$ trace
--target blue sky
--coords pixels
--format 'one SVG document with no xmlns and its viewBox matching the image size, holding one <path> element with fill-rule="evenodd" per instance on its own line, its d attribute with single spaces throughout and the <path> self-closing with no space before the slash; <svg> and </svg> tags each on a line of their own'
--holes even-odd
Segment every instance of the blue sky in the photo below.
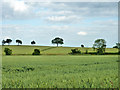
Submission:
<svg viewBox="0 0 120 90">
<path fill-rule="evenodd" d="M 55 38 L 56 37 L 60 37 L 64 39 L 64 45 L 62 46 L 78 47 L 82 44 L 83 44 L 87 47 L 92 47 L 95 40 L 101 38 L 105 39 L 107 42 L 107 47 L 113 47 L 118 40 L 118 3 L 116 2 L 83 2 L 54 2 L 43 2 L 45 3 L 39 2 L 27 2 L 15 0 L 3 0 L 2 4 L 2 26 L 1 24 L 2 30 L 2 37 L 0 38 L 1 42 L 3 39 L 10 38 L 13 40 L 12 45 L 16 44 L 15 41 L 16 39 L 20 39 L 22 40 L 24 45 L 30 45 L 31 40 L 35 40 L 37 44 L 35 45 L 55 46 L 51 44 L 51 40 Z"/>
</svg>

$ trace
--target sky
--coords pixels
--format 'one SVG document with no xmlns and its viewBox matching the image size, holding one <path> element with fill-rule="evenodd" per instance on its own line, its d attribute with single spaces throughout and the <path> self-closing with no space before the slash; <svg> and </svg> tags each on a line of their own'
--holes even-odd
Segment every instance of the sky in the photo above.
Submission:
<svg viewBox="0 0 120 90">
<path fill-rule="evenodd" d="M 57 37 L 63 38 L 64 42 L 63 46 L 76 47 L 80 47 L 82 43 L 83 44 L 87 47 L 92 47 L 95 40 L 98 39 L 105 39 L 107 43 L 107 47 L 113 47 L 118 41 L 118 3 L 116 2 L 27 2 L 20 0 L 3 0 L 2 3 L 2 13 L 1 11 L 2 19 L 2 23 L 0 19 L 0 26 L 2 29 L 2 37 L 0 37 L 0 41 L 1 40 L 9 38 L 13 40 L 11 44 L 16 46 L 16 39 L 19 39 L 23 41 L 23 45 L 29 45 L 32 40 L 36 40 L 36 45 L 49 46 L 56 46 L 51 43 L 51 40 Z"/>
</svg>

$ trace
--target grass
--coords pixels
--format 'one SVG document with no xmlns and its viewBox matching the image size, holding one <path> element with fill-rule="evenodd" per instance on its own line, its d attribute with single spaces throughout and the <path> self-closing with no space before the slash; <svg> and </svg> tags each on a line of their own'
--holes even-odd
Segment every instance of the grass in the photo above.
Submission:
<svg viewBox="0 0 120 90">
<path fill-rule="evenodd" d="M 41 52 L 41 54 L 48 55 L 54 54 L 55 56 L 55 54 L 58 55 L 58 54 L 61 55 L 66 55 L 72 51 L 70 50 L 76 47 L 56 47 L 44 46 L 26 46 L 28 45 L 24 46 L 23 45 L 21 46 L 16 46 L 14 45 L 10 46 L 12 45 L 9 46 L 5 45 L 7 46 L 2 46 L 2 54 L 5 55 L 4 51 L 4 47 L 5 49 L 6 47 L 12 49 L 13 53 L 12 51 L 13 55 L 21 55 L 19 54 L 24 55 L 31 55 L 33 53 L 34 49 L 39 49 Z M 89 52 L 96 52 L 91 48 L 85 48 L 77 47 L 79 49 L 83 52 L 82 53 L 86 51 L 87 49 L 88 51 Z M 108 48 L 107 47 L 106 52 L 110 52 L 117 53 L 118 51 L 118 49 L 114 48 Z"/>
<path fill-rule="evenodd" d="M 120 62 L 117 62 L 118 58 L 118 56 L 111 55 L 107 56 L 108 55 L 94 56 L 96 55 L 88 56 L 69 56 L 71 55 L 66 56 L 60 55 L 62 56 L 55 56 L 50 55 L 52 56 L 3 56 L 2 63 L 2 87 L 5 88 L 117 88 L 118 86 L 118 63 Z M 16 53 L 19 53 L 23 51 L 19 49 Z M 28 50 L 30 54 L 30 52 L 33 48 L 29 49 L 31 50 L 25 49 Z M 17 47 L 12 47 L 14 48 L 18 47 L 16 46 Z M 43 48 L 44 50 L 44 47 L 40 47 Z M 22 46 L 21 49 L 23 48 Z"/>
</svg>

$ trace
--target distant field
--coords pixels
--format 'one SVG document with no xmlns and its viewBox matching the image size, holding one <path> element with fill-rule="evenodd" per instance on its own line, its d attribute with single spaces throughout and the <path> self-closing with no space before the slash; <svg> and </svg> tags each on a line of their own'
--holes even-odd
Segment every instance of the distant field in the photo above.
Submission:
<svg viewBox="0 0 120 90">
<path fill-rule="evenodd" d="M 7 46 L 2 46 L 2 53 L 4 56 L 4 48 L 7 47 L 11 49 L 12 49 L 14 55 L 30 54 L 31 55 L 33 53 L 34 49 L 40 49 L 42 55 L 43 54 L 49 54 L 47 55 L 56 54 L 65 55 L 71 52 L 71 49 L 76 48 L 80 49 L 82 52 L 86 52 L 84 51 L 88 50 L 88 52 L 95 52 L 92 48 L 88 48 L 74 47 L 57 47 L 43 46 L 9 46 L 5 45 Z M 108 48 L 107 47 L 106 52 L 118 52 L 118 49 L 114 48 Z"/>
<path fill-rule="evenodd" d="M 111 55 L 107 56 L 106 55 L 102 56 L 103 55 L 95 56 L 96 55 L 88 56 L 64 56 L 60 55 L 62 56 L 3 56 L 2 61 L 2 87 L 5 88 L 117 88 L 118 86 L 118 64 L 117 59 L 118 61 L 118 56 Z M 29 50 L 21 46 L 22 50 L 18 49 L 22 52 L 24 49 L 29 51 L 29 54 L 32 49 Z M 20 53 L 19 51 L 16 53 Z"/>
</svg>

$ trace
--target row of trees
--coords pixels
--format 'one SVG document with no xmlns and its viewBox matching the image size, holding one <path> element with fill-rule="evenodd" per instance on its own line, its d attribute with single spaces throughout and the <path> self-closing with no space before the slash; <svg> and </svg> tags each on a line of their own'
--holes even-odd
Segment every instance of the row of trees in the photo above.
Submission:
<svg viewBox="0 0 120 90">
<path fill-rule="evenodd" d="M 59 44 L 64 44 L 63 41 L 63 39 L 58 37 L 57 37 L 51 41 L 53 45 L 54 44 L 57 44 L 57 48 Z M 5 45 L 7 42 L 9 46 L 12 41 L 11 39 L 7 39 L 2 41 L 2 45 Z M 19 44 L 17 45 L 22 44 L 22 40 L 18 40 L 17 38 L 16 43 L 17 43 Z M 34 41 L 31 42 L 32 45 L 37 43 Z"/>
<path fill-rule="evenodd" d="M 2 40 L 2 45 L 5 45 L 7 43 L 9 46 L 12 41 L 11 39 L 5 39 L 7 40 Z M 22 44 L 22 40 L 17 39 L 16 42 L 17 44 L 18 42 L 18 45 Z M 37 44 L 36 43 L 35 41 L 31 41 L 32 46 L 33 44 Z"/>
<path fill-rule="evenodd" d="M 96 48 L 97 52 L 97 53 L 102 54 L 106 53 L 105 52 L 106 45 L 106 41 L 103 39 L 98 39 L 94 41 L 93 47 L 94 51 Z M 59 44 L 64 44 L 64 42 L 62 38 L 57 37 L 55 38 L 51 41 L 53 45 L 54 44 L 57 44 L 57 48 Z M 2 41 L 2 45 L 5 45 L 3 44 L 8 43 L 8 45 L 13 41 L 11 39 L 7 39 Z M 120 43 L 116 43 L 116 46 L 112 47 L 115 48 L 119 48 L 120 50 Z M 21 40 L 16 40 L 16 43 L 18 43 L 18 45 L 23 43 L 22 42 Z M 80 51 L 73 49 L 75 50 L 71 50 L 74 52 L 78 52 Z M 36 42 L 34 41 L 32 41 L 31 44 L 36 44 Z M 84 45 L 81 45 L 81 47 L 84 47 Z"/>
</svg>

